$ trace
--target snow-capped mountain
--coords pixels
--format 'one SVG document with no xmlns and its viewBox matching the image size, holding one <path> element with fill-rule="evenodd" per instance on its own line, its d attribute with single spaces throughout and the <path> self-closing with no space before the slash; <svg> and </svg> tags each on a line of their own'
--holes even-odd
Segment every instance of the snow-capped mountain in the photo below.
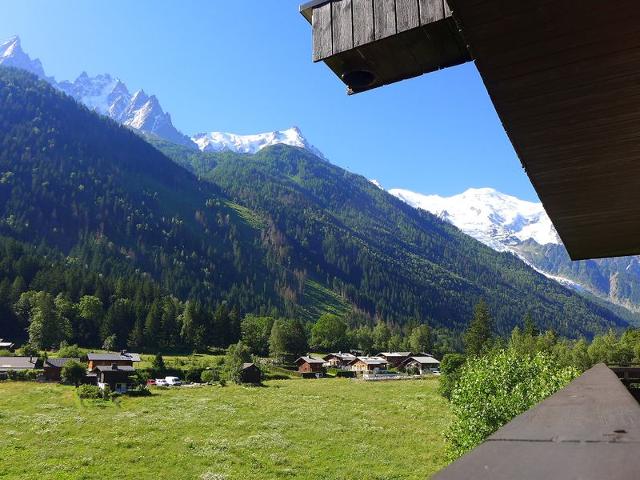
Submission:
<svg viewBox="0 0 640 480">
<path fill-rule="evenodd" d="M 195 135 L 192 139 L 198 146 L 201 151 L 212 151 L 214 152 L 227 150 L 242 153 L 254 154 L 266 147 L 278 144 L 283 144 L 303 148 L 308 150 L 321 158 L 324 158 L 323 154 L 315 147 L 309 143 L 296 126 L 286 130 L 250 135 L 239 135 L 231 133 L 219 132 L 203 133 Z"/>
<path fill-rule="evenodd" d="M 0 65 L 24 69 L 46 80 L 56 87 L 93 110 L 131 128 L 155 135 L 168 141 L 204 151 L 215 151 L 230 150 L 235 152 L 252 154 L 270 145 L 285 144 L 305 148 L 321 158 L 325 158 L 320 151 L 308 142 L 296 127 L 286 130 L 253 135 L 239 135 L 217 132 L 196 135 L 191 138 L 178 130 L 173 124 L 170 114 L 164 111 L 156 96 L 147 94 L 142 90 L 131 93 L 123 81 L 108 74 L 103 74 L 91 77 L 84 71 L 76 80 L 56 82 L 54 78 L 46 76 L 40 60 L 33 60 L 22 50 L 20 38 L 15 36 L 0 45 Z"/>
<path fill-rule="evenodd" d="M 41 78 L 45 78 L 44 70 L 41 62 L 38 58 L 33 60 L 21 49 L 21 42 L 19 36 L 15 36 L 0 44 L 0 65 L 23 69 L 32 73 Z"/>
<path fill-rule="evenodd" d="M 471 188 L 460 194 L 449 197 L 434 195 L 425 195 L 406 190 L 398 189 L 388 190 L 391 194 L 413 206 L 430 212 L 444 220 L 448 221 L 464 232 L 498 251 L 510 250 L 513 246 L 530 239 L 541 245 L 561 243 L 553 225 L 541 203 L 525 201 L 489 188 Z"/>
<path fill-rule="evenodd" d="M 390 193 L 410 205 L 430 212 L 457 227 L 464 232 L 495 250 L 511 252 L 542 274 L 564 285 L 577 290 L 590 293 L 603 299 L 634 311 L 640 311 L 640 257 L 623 257 L 572 262 L 568 255 L 541 203 L 525 201 L 489 188 L 472 188 L 460 194 L 449 197 L 434 195 L 425 195 L 402 189 L 390 189 Z"/>
</svg>

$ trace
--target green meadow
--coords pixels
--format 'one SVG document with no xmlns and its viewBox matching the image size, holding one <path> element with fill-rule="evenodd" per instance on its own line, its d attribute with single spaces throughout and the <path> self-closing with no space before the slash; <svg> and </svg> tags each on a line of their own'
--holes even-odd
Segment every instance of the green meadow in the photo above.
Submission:
<svg viewBox="0 0 640 480">
<path fill-rule="evenodd" d="M 154 389 L 151 397 L 122 397 L 114 401 L 80 400 L 70 386 L 21 382 L 0 382 L 0 479 L 156 479 L 238 480 L 267 479 L 360 480 L 425 479 L 445 465 L 443 432 L 451 419 L 447 403 L 437 394 L 437 379 L 391 382 L 365 382 L 342 379 L 268 381 L 263 387 L 225 386 L 170 389 Z"/>
</svg>

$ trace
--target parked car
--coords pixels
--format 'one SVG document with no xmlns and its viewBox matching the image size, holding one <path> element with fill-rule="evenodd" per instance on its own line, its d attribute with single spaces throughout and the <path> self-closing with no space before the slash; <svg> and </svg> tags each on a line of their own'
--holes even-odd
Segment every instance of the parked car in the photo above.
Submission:
<svg viewBox="0 0 640 480">
<path fill-rule="evenodd" d="M 168 381 L 167 383 L 166 379 L 155 379 L 155 385 L 158 386 L 168 386 Z"/>
<path fill-rule="evenodd" d="M 170 386 L 178 386 L 182 385 L 182 383 L 179 377 L 177 377 L 169 376 L 165 378 L 166 384 Z"/>
<path fill-rule="evenodd" d="M 156 385 L 156 380 L 154 379 L 148 379 L 146 383 L 149 387 L 150 386 Z"/>
</svg>

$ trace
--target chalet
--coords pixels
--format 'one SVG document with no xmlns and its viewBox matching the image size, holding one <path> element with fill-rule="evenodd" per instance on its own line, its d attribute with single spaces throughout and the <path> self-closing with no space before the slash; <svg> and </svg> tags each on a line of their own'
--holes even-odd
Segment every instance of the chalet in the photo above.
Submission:
<svg viewBox="0 0 640 480">
<path fill-rule="evenodd" d="M 254 363 L 244 363 L 242 369 L 240 378 L 242 383 L 261 384 L 261 371 L 259 367 Z"/>
<path fill-rule="evenodd" d="M 49 381 L 61 381 L 61 371 L 65 364 L 72 361 L 78 362 L 81 360 L 78 358 L 49 358 L 44 361 L 43 366 L 45 379 Z"/>
<path fill-rule="evenodd" d="M 389 364 L 391 366 L 395 368 L 399 367 L 401 363 L 402 363 L 412 355 L 412 352 L 381 352 L 377 356 L 385 359 Z"/>
<path fill-rule="evenodd" d="M 124 366 L 129 366 L 133 367 L 133 363 L 141 361 L 139 354 L 123 351 L 119 353 L 87 353 L 88 366 L 88 370 L 93 371 L 98 366 L 109 366 L 113 365 Z"/>
<path fill-rule="evenodd" d="M 380 357 L 358 357 L 352 361 L 349 366 L 353 371 L 361 373 L 376 373 L 379 371 L 386 370 L 388 366 L 388 362 L 384 358 Z"/>
<path fill-rule="evenodd" d="M 5 339 L 0 338 L 0 350 L 4 350 L 13 351 L 15 346 L 15 344 L 11 342 L 7 341 L 3 340 Z"/>
<path fill-rule="evenodd" d="M 136 371 L 131 365 L 119 365 L 115 363 L 111 365 L 97 365 L 93 370 L 97 377 L 97 384 L 100 389 L 105 389 L 108 385 L 112 392 L 125 393 L 132 383 L 130 377 Z"/>
<path fill-rule="evenodd" d="M 432 356 L 411 356 L 402 362 L 398 367 L 404 370 L 409 370 L 414 369 L 419 371 L 420 375 L 431 372 L 435 369 L 439 368 L 440 362 Z"/>
<path fill-rule="evenodd" d="M 42 361 L 38 357 L 28 356 L 16 356 L 14 357 L 0 357 L 0 372 L 16 371 L 25 370 L 29 370 L 38 369 L 42 367 Z"/>
<path fill-rule="evenodd" d="M 322 374 L 326 373 L 326 369 L 324 365 L 325 361 L 324 360 L 308 356 L 299 357 L 295 362 L 298 367 L 298 372 L 305 374 L 305 373 L 309 373 Z"/>
<path fill-rule="evenodd" d="M 337 368 L 346 368 L 354 359 L 355 361 L 356 356 L 350 353 L 345 353 L 340 352 L 336 353 L 331 353 L 322 358 L 329 366 Z"/>
</svg>

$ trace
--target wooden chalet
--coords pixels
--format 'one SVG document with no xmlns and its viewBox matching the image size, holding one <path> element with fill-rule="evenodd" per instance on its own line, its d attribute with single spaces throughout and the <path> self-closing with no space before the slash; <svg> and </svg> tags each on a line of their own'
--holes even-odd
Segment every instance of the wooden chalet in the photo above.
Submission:
<svg viewBox="0 0 640 480">
<path fill-rule="evenodd" d="M 366 357 L 358 357 L 350 363 L 350 367 L 352 371 L 359 373 L 375 373 L 379 371 L 385 371 L 388 367 L 388 362 L 384 358 L 380 357 Z"/>
<path fill-rule="evenodd" d="M 130 377 L 135 371 L 134 366 L 114 364 L 110 365 L 97 365 L 92 371 L 97 375 L 97 384 L 99 388 L 104 389 L 108 386 L 112 392 L 125 393 L 130 387 L 132 383 Z"/>
<path fill-rule="evenodd" d="M 432 372 L 434 369 L 438 369 L 440 365 L 440 362 L 432 356 L 412 356 L 407 358 L 397 366 L 403 370 L 416 369 L 421 375 Z"/>
<path fill-rule="evenodd" d="M 326 374 L 325 361 L 322 359 L 320 359 L 309 356 L 305 356 L 298 358 L 295 362 L 298 368 L 298 372 L 305 374 L 305 373 Z"/>
<path fill-rule="evenodd" d="M 44 376 L 46 380 L 51 381 L 60 381 L 62 369 L 67 363 L 73 361 L 78 362 L 81 360 L 78 358 L 47 358 L 43 363 Z"/>
<path fill-rule="evenodd" d="M 301 5 L 301 12 L 312 25 L 313 61 L 323 61 L 347 86 L 348 94 L 356 93 L 471 60 L 476 66 L 510 141 L 572 260 L 640 254 L 640 18 L 640 6 L 636 0 L 555 0 L 317 0 Z M 616 376 L 636 374 L 597 365 L 565 388 L 501 428 L 484 443 L 436 475 L 434 479 L 536 479 L 557 478 L 630 480 L 638 478 L 640 458 L 636 453 L 640 430 L 640 406 Z"/>
<path fill-rule="evenodd" d="M 124 366 L 129 366 L 133 367 L 133 364 L 141 361 L 139 354 L 123 351 L 119 353 L 87 353 L 88 366 L 88 370 L 93 371 L 98 366 L 109 366 L 113 365 Z"/>
<path fill-rule="evenodd" d="M 259 367 L 254 363 L 243 363 L 241 374 L 240 378 L 242 383 L 259 384 L 261 383 L 262 377 L 261 371 Z"/>
<path fill-rule="evenodd" d="M 339 352 L 337 353 L 331 353 L 323 357 L 323 359 L 327 365 L 336 368 L 344 368 L 348 367 L 351 362 L 355 360 L 356 356 L 350 353 L 345 353 Z"/>
<path fill-rule="evenodd" d="M 381 352 L 376 356 L 383 358 L 387 361 L 389 365 L 395 368 L 399 367 L 402 363 L 412 355 L 412 352 Z"/>
</svg>

